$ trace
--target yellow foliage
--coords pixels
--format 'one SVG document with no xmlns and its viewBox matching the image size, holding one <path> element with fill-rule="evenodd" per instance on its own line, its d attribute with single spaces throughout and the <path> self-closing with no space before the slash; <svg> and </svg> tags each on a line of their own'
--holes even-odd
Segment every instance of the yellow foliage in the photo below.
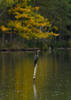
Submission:
<svg viewBox="0 0 71 100">
<path fill-rule="evenodd" d="M 24 10 L 24 11 L 29 13 L 30 11 L 31 13 L 31 8 L 30 7 L 26 7 Z"/>
<path fill-rule="evenodd" d="M 29 31 L 29 28 L 27 27 L 23 27 L 24 32 L 25 31 Z"/>
<path fill-rule="evenodd" d="M 14 17 L 17 19 L 24 18 L 28 18 L 30 16 L 28 14 L 22 13 L 24 14 L 19 14 Z"/>
<path fill-rule="evenodd" d="M 51 25 L 49 21 L 47 21 L 46 24 L 46 26 L 51 27 Z"/>
<path fill-rule="evenodd" d="M 17 7 L 13 10 L 17 11 L 21 11 L 24 10 L 20 7 Z"/>
<path fill-rule="evenodd" d="M 26 34 L 22 34 L 22 37 L 27 39 L 28 40 L 31 38 Z"/>
<path fill-rule="evenodd" d="M 58 36 L 60 35 L 52 32 L 49 32 L 48 35 L 51 36 Z"/>
<path fill-rule="evenodd" d="M 17 29 L 22 27 L 20 22 L 16 21 L 15 22 L 15 26 Z"/>
<path fill-rule="evenodd" d="M 36 18 L 42 20 L 43 22 L 44 18 L 44 17 L 39 14 L 38 15 L 37 13 Z"/>
<path fill-rule="evenodd" d="M 41 33 L 36 34 L 36 37 L 39 38 L 48 38 L 48 34 L 46 33 L 41 32 Z"/>
<path fill-rule="evenodd" d="M 41 23 L 42 28 L 43 27 L 46 26 L 46 23 Z"/>
<path fill-rule="evenodd" d="M 7 28 L 3 25 L 0 27 L 3 32 L 8 31 L 8 28 Z"/>
<path fill-rule="evenodd" d="M 30 19 L 30 22 L 33 23 L 35 22 L 34 19 Z"/>
<path fill-rule="evenodd" d="M 53 29 L 58 30 L 58 27 L 56 26 L 54 26 Z"/>
<path fill-rule="evenodd" d="M 38 11 L 40 7 L 37 6 L 33 8 L 36 9 L 34 10 Z"/>
<path fill-rule="evenodd" d="M 54 33 L 54 36 L 59 36 L 59 34 Z"/>
<path fill-rule="evenodd" d="M 23 6 L 20 4 L 18 4 L 14 7 L 10 9 L 9 9 L 8 13 L 12 15 L 13 15 L 14 19 L 15 20 L 12 19 L 8 21 L 7 26 L 8 27 L 3 26 L 2 24 L 1 29 L 1 30 L 5 32 L 5 31 L 9 31 L 8 30 L 12 32 L 13 29 L 13 32 L 16 32 L 17 30 L 17 33 L 27 39 L 36 38 L 48 38 L 50 36 L 58 36 L 60 35 L 52 32 L 47 33 L 47 32 L 42 32 L 40 29 L 40 27 L 41 27 L 43 31 L 44 31 L 45 26 L 46 28 L 46 30 L 45 31 L 47 31 L 47 27 L 51 27 L 50 21 L 46 18 L 45 18 L 36 12 L 39 10 L 39 7 L 32 7 L 27 5 L 28 0 L 23 0 L 23 2 L 24 6 Z M 53 28 L 57 30 L 58 30 L 58 27 L 54 26 Z M 10 28 L 11 30 L 7 29 Z"/>
</svg>

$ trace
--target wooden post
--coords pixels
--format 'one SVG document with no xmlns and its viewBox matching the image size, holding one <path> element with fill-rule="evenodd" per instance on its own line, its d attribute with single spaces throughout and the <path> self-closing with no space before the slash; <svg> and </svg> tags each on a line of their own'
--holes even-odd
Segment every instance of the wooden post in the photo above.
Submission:
<svg viewBox="0 0 71 100">
<path fill-rule="evenodd" d="M 33 77 L 34 81 L 36 79 L 37 67 L 37 63 L 34 68 L 34 72 Z"/>
</svg>

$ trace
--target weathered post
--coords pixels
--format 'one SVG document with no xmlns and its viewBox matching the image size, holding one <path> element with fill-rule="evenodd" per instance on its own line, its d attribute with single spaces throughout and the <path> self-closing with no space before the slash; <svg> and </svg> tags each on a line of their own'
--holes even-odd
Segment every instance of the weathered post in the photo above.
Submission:
<svg viewBox="0 0 71 100">
<path fill-rule="evenodd" d="M 37 69 L 37 65 L 36 63 L 34 70 L 33 78 L 35 81 L 36 77 Z"/>
<path fill-rule="evenodd" d="M 37 50 L 35 54 L 34 61 L 34 71 L 33 78 L 35 81 L 36 77 L 37 69 L 37 64 L 39 56 L 39 50 Z"/>
</svg>

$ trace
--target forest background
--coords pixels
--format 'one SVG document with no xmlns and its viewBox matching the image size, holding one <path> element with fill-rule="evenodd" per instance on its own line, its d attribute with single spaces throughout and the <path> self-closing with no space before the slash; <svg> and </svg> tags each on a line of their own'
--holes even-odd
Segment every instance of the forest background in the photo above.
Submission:
<svg viewBox="0 0 71 100">
<path fill-rule="evenodd" d="M 0 0 L 0 49 L 5 48 L 33 48 L 48 49 L 49 46 L 56 48 L 62 48 L 71 47 L 71 1 L 69 0 L 43 0 L 24 0 Z"/>
</svg>

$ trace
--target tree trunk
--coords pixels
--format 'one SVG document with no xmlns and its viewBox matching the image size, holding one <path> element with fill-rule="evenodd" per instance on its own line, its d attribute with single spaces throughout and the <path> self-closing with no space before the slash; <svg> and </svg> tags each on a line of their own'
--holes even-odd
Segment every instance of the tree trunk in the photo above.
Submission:
<svg viewBox="0 0 71 100">
<path fill-rule="evenodd" d="M 2 46 L 4 46 L 5 38 L 5 34 L 3 32 L 2 37 Z"/>
</svg>

